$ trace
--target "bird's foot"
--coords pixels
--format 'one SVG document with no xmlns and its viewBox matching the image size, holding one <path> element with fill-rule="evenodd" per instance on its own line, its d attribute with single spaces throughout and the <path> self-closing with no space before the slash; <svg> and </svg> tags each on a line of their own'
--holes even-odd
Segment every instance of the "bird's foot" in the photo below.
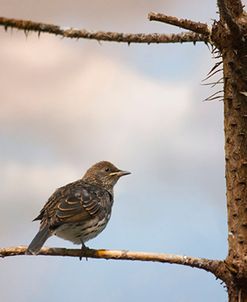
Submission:
<svg viewBox="0 0 247 302">
<path fill-rule="evenodd" d="M 89 250 L 89 248 L 83 243 L 85 242 L 82 242 L 81 249 L 81 256 L 79 258 L 80 262 L 82 259 L 83 255 L 85 251 Z M 88 261 L 88 259 L 86 256 L 86 261 Z"/>
</svg>

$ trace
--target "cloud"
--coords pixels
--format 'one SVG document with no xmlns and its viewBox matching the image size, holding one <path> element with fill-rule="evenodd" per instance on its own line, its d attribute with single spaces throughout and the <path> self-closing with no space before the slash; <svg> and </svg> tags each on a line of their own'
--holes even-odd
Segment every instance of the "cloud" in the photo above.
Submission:
<svg viewBox="0 0 247 302">
<path fill-rule="evenodd" d="M 4 181 L 0 194 L 3 200 L 12 201 L 1 206 L 8 212 L 14 207 L 19 210 L 10 214 L 19 221 L 25 216 L 28 222 L 33 215 L 34 209 L 47 199 L 55 188 L 80 177 L 91 164 L 103 159 L 110 160 L 121 168 L 131 170 L 138 175 L 143 169 L 156 171 L 160 164 L 155 160 L 163 151 L 164 145 L 176 135 L 190 111 L 191 89 L 182 84 L 167 84 L 141 74 L 116 60 L 94 52 L 81 53 L 77 48 L 73 49 L 49 38 L 42 39 L 42 47 L 37 37 L 29 37 L 28 41 L 21 39 L 10 39 L 0 50 L 0 63 L 7 64 L 6 73 L 0 73 L 0 78 L 3 84 L 0 96 L 2 101 L 0 105 L 1 165 L 1 177 Z M 142 176 L 136 180 L 141 185 Z"/>
<path fill-rule="evenodd" d="M 152 1 L 144 0 L 139 0 L 133 1 L 129 0 L 125 1 L 119 1 L 110 0 L 104 1 L 100 0 L 90 1 L 65 1 L 58 0 L 48 1 L 46 0 L 35 2 L 28 0 L 23 0 L 22 4 L 18 1 L 7 1 L 1 0 L 2 14 L 7 16 L 19 18 L 25 18 L 30 19 L 31 16 L 38 21 L 41 20 L 48 22 L 64 22 L 60 25 L 71 26 L 76 26 L 81 27 L 86 26 L 90 29 L 95 30 L 101 29 L 110 30 L 128 29 L 134 31 L 139 27 L 140 28 L 150 23 L 147 19 L 147 15 L 152 10 L 161 12 L 165 5 L 166 9 L 172 4 L 174 5 L 174 1 L 167 0 L 163 1 L 159 0 Z"/>
<path fill-rule="evenodd" d="M 56 43 L 48 39 L 40 49 L 35 49 L 35 58 L 41 58 L 39 63 L 35 63 L 30 57 L 30 51 L 23 41 L 4 46 L 11 49 L 8 54 L 3 50 L 5 57 L 10 58 L 18 64 L 18 69 L 7 71 L 14 74 L 15 89 L 12 89 L 12 81 L 7 80 L 1 74 L 1 80 L 5 81 L 4 89 L 0 92 L 2 98 L 0 117 L 3 135 L 7 135 L 10 143 L 20 136 L 26 137 L 27 141 L 37 145 L 46 144 L 46 148 L 65 156 L 70 155 L 89 154 L 93 152 L 96 157 L 98 153 L 108 154 L 109 145 L 112 152 L 127 151 L 126 144 L 133 147 L 142 144 L 150 145 L 165 136 L 174 135 L 183 122 L 190 109 L 190 103 L 191 89 L 182 84 L 167 84 L 142 75 L 118 62 L 94 53 L 88 53 L 85 59 L 77 49 L 73 51 L 73 63 L 78 62 L 75 69 L 70 68 L 71 61 L 69 60 L 71 53 Z M 46 75 L 44 78 L 41 66 L 45 60 Z M 36 43 L 33 39 L 29 42 L 31 48 L 35 48 Z M 48 55 L 52 50 L 56 53 L 56 57 Z M 172 129 L 172 133 L 166 132 L 162 130 L 166 129 Z M 38 80 L 42 76 L 42 85 Z M 16 95 L 15 91 L 22 91 Z M 99 145 L 101 150 L 97 150 Z"/>
<path fill-rule="evenodd" d="M 217 184 L 223 173 L 214 173 L 214 178 L 211 171 L 217 166 L 223 170 L 223 157 L 221 120 L 217 121 L 218 115 L 221 110 L 221 104 L 206 104 L 194 99 L 194 89 L 191 84 L 179 82 L 173 83 L 158 80 L 129 67 L 119 61 L 97 52 L 73 48 L 49 37 L 42 39 L 42 44 L 37 38 L 32 36 L 27 41 L 22 38 L 10 40 L 0 50 L 0 59 L 3 65 L 11 62 L 6 72 L 11 78 L 0 72 L 0 79 L 3 84 L 0 94 L 1 99 L 0 122 L 1 147 L 2 158 L 6 161 L 16 161 L 37 169 L 43 165 L 43 175 L 51 169 L 66 165 L 80 173 L 94 162 L 104 159 L 110 160 L 123 168 L 132 170 L 141 176 L 138 181 L 140 187 L 142 182 L 149 182 L 149 173 L 153 174 L 152 179 L 167 186 L 173 186 L 176 182 L 192 188 L 200 180 L 199 188 L 204 190 L 208 186 L 219 196 Z"/>
</svg>

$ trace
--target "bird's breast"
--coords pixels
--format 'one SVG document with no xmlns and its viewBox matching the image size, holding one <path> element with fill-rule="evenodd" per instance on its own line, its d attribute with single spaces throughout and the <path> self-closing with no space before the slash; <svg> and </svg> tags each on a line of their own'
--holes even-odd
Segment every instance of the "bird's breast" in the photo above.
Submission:
<svg viewBox="0 0 247 302">
<path fill-rule="evenodd" d="M 74 243 L 75 244 L 80 244 L 94 238 L 104 230 L 110 218 L 111 214 L 112 213 L 109 213 L 100 219 L 98 217 L 85 222 L 69 223 L 65 223 L 57 228 L 54 233 L 57 236 L 70 241 Z"/>
</svg>

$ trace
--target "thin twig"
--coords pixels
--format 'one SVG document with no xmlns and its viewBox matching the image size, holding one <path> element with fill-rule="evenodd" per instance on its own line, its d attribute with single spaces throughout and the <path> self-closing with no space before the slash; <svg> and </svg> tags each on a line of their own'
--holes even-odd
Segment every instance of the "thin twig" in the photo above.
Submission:
<svg viewBox="0 0 247 302">
<path fill-rule="evenodd" d="M 222 63 L 223 65 L 223 60 L 220 61 L 215 63 L 215 64 L 212 68 L 207 74 L 207 76 L 213 73 L 213 70 L 214 72 L 216 68 L 218 68 Z"/>
<path fill-rule="evenodd" d="M 218 99 L 222 100 L 224 99 L 224 95 L 219 95 L 217 94 L 221 93 L 225 91 L 222 90 L 218 91 L 214 93 L 202 101 L 212 101 Z"/>
<path fill-rule="evenodd" d="M 210 30 L 207 24 L 206 24 L 199 22 L 195 22 L 190 20 L 184 19 L 179 19 L 175 17 L 166 15 L 160 13 L 156 13 L 152 12 L 150 13 L 149 13 L 148 17 L 150 21 L 157 21 L 166 23 L 172 25 L 180 27 L 191 31 L 197 33 L 202 34 L 208 37 L 210 34 Z"/>
<path fill-rule="evenodd" d="M 6 30 L 9 28 L 15 28 L 24 31 L 26 35 L 30 32 L 38 32 L 38 36 L 41 33 L 47 33 L 57 35 L 68 38 L 81 39 L 92 39 L 100 41 L 110 41 L 130 43 L 145 43 L 149 44 L 154 43 L 165 43 L 202 42 L 209 42 L 209 38 L 204 35 L 192 32 L 184 32 L 177 34 L 163 34 L 153 33 L 149 34 L 139 33 L 135 34 L 129 33 L 107 32 L 101 31 L 95 32 L 91 32 L 84 29 L 64 28 L 57 25 L 51 24 L 47 24 L 39 22 L 35 22 L 27 20 L 23 20 L 0 17 L 0 26 L 3 26 Z"/>
<path fill-rule="evenodd" d="M 222 261 L 218 260 L 212 260 L 208 259 L 177 255 L 170 254 L 156 253 L 138 252 L 123 250 L 124 251 L 116 250 L 108 250 L 100 249 L 102 250 L 87 249 L 82 251 L 81 249 L 52 248 L 43 247 L 40 251 L 38 255 L 53 256 L 63 256 L 76 257 L 95 258 L 119 260 L 147 261 L 165 263 L 175 264 L 193 267 L 207 271 L 217 275 L 218 266 L 222 264 Z M 25 255 L 27 247 L 25 246 L 18 246 L 16 247 L 0 248 L 0 257 L 4 257 L 21 255 Z"/>
<path fill-rule="evenodd" d="M 207 86 L 211 86 L 211 88 L 213 88 L 217 85 L 220 84 L 224 84 L 223 78 L 224 79 L 223 77 L 218 80 L 214 82 L 204 83 L 203 83 L 200 85 Z"/>
<path fill-rule="evenodd" d="M 211 74 L 210 72 L 209 75 L 204 79 L 201 81 L 205 81 L 212 77 L 219 72 L 223 71 L 223 68 L 219 68 L 221 69 L 218 69 L 213 72 L 211 70 Z"/>
</svg>

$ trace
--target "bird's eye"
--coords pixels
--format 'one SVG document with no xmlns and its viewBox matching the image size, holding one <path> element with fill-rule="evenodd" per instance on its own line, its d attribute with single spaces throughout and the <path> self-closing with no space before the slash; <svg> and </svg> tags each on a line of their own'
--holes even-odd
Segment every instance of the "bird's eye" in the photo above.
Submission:
<svg viewBox="0 0 247 302">
<path fill-rule="evenodd" d="M 109 168 L 105 168 L 105 172 L 109 172 L 111 170 Z"/>
</svg>

